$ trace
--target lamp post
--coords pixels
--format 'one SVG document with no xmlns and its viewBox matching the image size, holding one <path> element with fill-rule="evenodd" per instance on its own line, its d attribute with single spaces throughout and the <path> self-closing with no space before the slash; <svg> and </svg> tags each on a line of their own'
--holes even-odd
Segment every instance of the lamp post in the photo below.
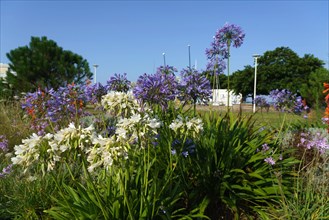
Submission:
<svg viewBox="0 0 329 220">
<path fill-rule="evenodd" d="M 189 59 L 189 67 L 191 70 L 191 62 L 190 49 L 190 45 L 188 45 L 188 49 Z"/>
<path fill-rule="evenodd" d="M 94 82 L 96 85 L 96 75 L 97 67 L 100 65 L 95 64 L 93 65 L 94 69 Z"/>
<path fill-rule="evenodd" d="M 165 53 L 161 54 L 163 55 L 164 63 L 164 68 L 166 65 Z"/>
<path fill-rule="evenodd" d="M 256 104 L 255 100 L 256 96 L 256 91 L 257 75 L 257 59 L 261 56 L 257 54 L 255 54 L 253 55 L 255 64 L 255 69 L 254 84 L 254 89 L 253 104 L 253 113 L 255 113 L 256 109 Z"/>
</svg>

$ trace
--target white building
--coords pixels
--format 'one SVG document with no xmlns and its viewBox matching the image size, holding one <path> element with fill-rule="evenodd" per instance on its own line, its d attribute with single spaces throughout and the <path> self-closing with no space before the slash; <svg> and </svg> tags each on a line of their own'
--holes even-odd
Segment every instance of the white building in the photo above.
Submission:
<svg viewBox="0 0 329 220">
<path fill-rule="evenodd" d="M 232 91 L 230 91 L 230 95 L 229 104 L 228 101 L 228 93 L 226 89 L 213 89 L 212 92 L 212 99 L 210 102 L 214 105 L 218 106 L 219 105 L 227 106 L 227 105 L 231 106 L 236 104 L 240 104 L 242 96 L 241 94 L 237 95 Z"/>
<path fill-rule="evenodd" d="M 0 78 L 2 78 L 6 77 L 6 73 L 9 68 L 9 65 L 8 64 L 0 63 Z"/>
</svg>

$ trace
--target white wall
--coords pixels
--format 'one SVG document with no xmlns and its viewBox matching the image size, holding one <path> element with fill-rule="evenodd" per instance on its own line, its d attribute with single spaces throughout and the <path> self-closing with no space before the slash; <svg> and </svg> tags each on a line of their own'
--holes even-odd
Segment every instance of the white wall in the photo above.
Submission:
<svg viewBox="0 0 329 220">
<path fill-rule="evenodd" d="M 228 93 L 226 89 L 213 89 L 212 92 L 212 100 L 210 101 L 212 104 L 213 105 L 222 105 L 227 106 L 228 100 Z M 234 91 L 230 91 L 230 95 L 229 106 L 231 106 L 235 104 L 240 104 L 242 95 L 241 94 L 237 95 L 232 92 Z"/>
</svg>

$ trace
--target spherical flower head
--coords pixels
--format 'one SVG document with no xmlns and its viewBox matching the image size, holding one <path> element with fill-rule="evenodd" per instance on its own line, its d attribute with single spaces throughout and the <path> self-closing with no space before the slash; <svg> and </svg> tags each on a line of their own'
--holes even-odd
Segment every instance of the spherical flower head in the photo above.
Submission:
<svg viewBox="0 0 329 220">
<path fill-rule="evenodd" d="M 135 88 L 134 87 L 133 93 L 138 100 L 143 104 L 148 103 L 149 105 L 156 104 L 160 106 L 165 110 L 168 106 L 168 102 L 174 100 L 178 92 L 178 88 L 177 90 L 178 85 L 177 81 L 174 75 L 168 74 L 159 73 L 153 74 L 147 74 L 145 73 L 138 78 Z"/>
<path fill-rule="evenodd" d="M 127 74 L 126 73 L 120 74 L 115 73 L 114 76 L 110 77 L 110 78 L 107 82 L 107 90 L 111 91 L 126 92 L 124 93 L 128 92 L 131 87 L 131 80 L 130 82 L 127 78 Z"/>
<path fill-rule="evenodd" d="M 211 44 L 211 48 L 206 50 L 206 54 L 209 59 L 216 55 L 219 55 L 227 59 L 229 55 L 228 52 L 229 47 L 232 45 L 237 48 L 241 46 L 243 42 L 245 35 L 245 34 L 240 26 L 233 24 L 225 23 L 225 24 L 222 28 L 217 31 Z"/>
<path fill-rule="evenodd" d="M 194 69 L 186 68 L 188 69 L 183 69 L 181 73 L 181 82 L 179 86 L 180 93 L 178 98 L 182 101 L 193 101 L 191 102 L 195 103 L 198 101 L 202 103 L 206 103 L 208 102 L 210 98 L 212 93 L 211 90 L 211 86 L 209 80 L 204 76 L 196 70 Z"/>
<path fill-rule="evenodd" d="M 240 26 L 233 24 L 225 23 L 225 25 L 220 29 L 216 32 L 215 38 L 215 42 L 218 42 L 218 44 L 227 44 L 228 42 L 233 43 L 233 46 L 237 48 L 241 46 L 243 42 L 245 35 L 245 34 Z"/>
</svg>

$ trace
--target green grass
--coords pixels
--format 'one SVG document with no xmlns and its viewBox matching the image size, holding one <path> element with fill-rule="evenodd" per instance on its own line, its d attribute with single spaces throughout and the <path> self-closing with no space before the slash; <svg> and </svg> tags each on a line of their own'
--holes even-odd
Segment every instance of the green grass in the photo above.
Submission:
<svg viewBox="0 0 329 220">
<path fill-rule="evenodd" d="M 308 125 L 321 123 L 321 119 L 323 115 L 324 110 L 320 109 L 317 113 L 315 110 L 311 110 L 311 112 L 307 114 L 308 118 L 306 119 L 304 118 L 304 114 L 299 115 L 291 113 L 285 113 L 276 111 L 272 108 L 267 111 L 263 109 L 257 108 L 257 110 L 254 114 L 252 111 L 252 105 L 243 104 L 241 110 L 239 105 L 233 106 L 230 111 L 237 117 L 240 113 L 244 117 L 248 117 L 253 116 L 253 120 L 255 120 L 256 124 L 260 124 L 264 126 L 268 126 L 274 129 L 280 129 L 284 123 L 285 127 L 295 124 L 299 124 L 307 126 Z M 211 111 L 223 116 L 227 113 L 227 108 L 224 106 L 197 106 L 197 111 L 201 116 L 207 112 Z M 187 109 L 190 107 L 186 107 Z"/>
<path fill-rule="evenodd" d="M 32 131 L 30 130 L 29 121 L 24 115 L 19 102 L 12 102 L 8 101 L 6 102 L 0 102 L 0 135 L 5 135 L 9 142 L 9 148 L 12 149 L 14 145 L 20 144 L 22 139 L 27 137 Z"/>
</svg>

